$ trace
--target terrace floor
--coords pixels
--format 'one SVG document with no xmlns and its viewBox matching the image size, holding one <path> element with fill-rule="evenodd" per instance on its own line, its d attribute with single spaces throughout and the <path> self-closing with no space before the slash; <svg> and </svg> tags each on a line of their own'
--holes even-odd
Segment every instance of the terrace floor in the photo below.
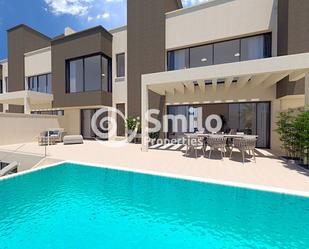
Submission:
<svg viewBox="0 0 309 249">
<path fill-rule="evenodd" d="M 257 162 L 248 161 L 243 165 L 241 161 L 240 153 L 236 152 L 233 161 L 227 157 L 222 160 L 219 153 L 213 153 L 213 159 L 206 158 L 201 155 L 196 159 L 193 153 L 188 157 L 184 155 L 184 149 L 180 146 L 168 145 L 154 149 L 150 149 L 148 153 L 141 151 L 141 145 L 131 144 L 127 144 L 123 147 L 113 147 L 114 142 L 85 141 L 85 143 L 80 145 L 68 145 L 58 144 L 53 146 L 49 146 L 47 150 L 48 158 L 42 161 L 41 166 L 65 160 L 69 160 L 87 163 L 100 164 L 108 166 L 120 167 L 133 170 L 154 172 L 177 175 L 181 177 L 193 177 L 232 182 L 233 183 L 256 185 L 263 187 L 281 188 L 294 191 L 300 191 L 307 192 L 309 197 L 309 172 L 301 168 L 287 162 L 277 157 L 269 151 L 265 150 L 257 150 Z M 29 143 L 19 148 L 21 145 L 14 145 L 0 146 L 0 151 L 5 152 L 14 151 L 17 147 L 19 153 L 24 153 L 39 156 L 44 156 L 44 147 L 38 146 L 37 143 Z"/>
</svg>

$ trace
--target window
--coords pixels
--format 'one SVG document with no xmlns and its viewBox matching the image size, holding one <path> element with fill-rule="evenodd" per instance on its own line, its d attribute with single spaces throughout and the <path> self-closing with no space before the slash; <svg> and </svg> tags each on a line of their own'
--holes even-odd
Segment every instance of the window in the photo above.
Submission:
<svg viewBox="0 0 309 249">
<path fill-rule="evenodd" d="M 7 77 L 5 77 L 5 83 L 4 81 L 5 86 L 6 87 L 2 89 L 6 91 L 4 92 L 8 92 L 9 88 L 8 90 L 8 86 L 9 78 Z"/>
<path fill-rule="evenodd" d="M 69 88 L 69 92 L 73 93 L 77 92 L 81 92 L 84 90 L 83 87 L 84 82 L 83 75 L 83 59 L 79 59 L 79 60 L 70 61 L 69 66 L 69 82 L 70 80 Z"/>
<path fill-rule="evenodd" d="M 189 68 L 189 49 L 181 49 L 183 50 L 179 50 L 168 52 L 168 70 L 176 70 Z"/>
<path fill-rule="evenodd" d="M 90 91 L 111 91 L 111 60 L 101 55 L 96 55 L 92 56 L 89 56 L 77 59 L 67 60 L 67 72 L 66 93 L 74 93 Z"/>
<path fill-rule="evenodd" d="M 101 73 L 102 83 L 102 89 L 103 91 L 107 91 L 112 92 L 112 88 L 111 73 L 111 65 L 110 60 L 104 57 L 101 57 L 101 69 L 102 75 Z"/>
<path fill-rule="evenodd" d="M 218 43 L 214 45 L 214 64 L 219 64 L 236 62 L 240 61 L 240 40 L 232 40 L 234 41 L 230 41 Z"/>
<path fill-rule="evenodd" d="M 60 116 L 64 116 L 64 110 L 49 110 L 45 111 L 31 111 L 31 114 L 44 115 L 51 115 Z"/>
<path fill-rule="evenodd" d="M 45 93 L 51 93 L 51 74 L 42 74 L 44 75 L 39 75 L 28 77 L 28 89 L 32 91 L 40 92 Z"/>
<path fill-rule="evenodd" d="M 0 82 L 0 94 L 3 93 L 3 83 L 1 79 Z"/>
<path fill-rule="evenodd" d="M 96 91 L 101 90 L 101 63 L 100 65 L 101 56 L 93 56 L 84 59 L 84 65 L 85 85 L 85 91 Z"/>
<path fill-rule="evenodd" d="M 268 35 L 263 35 L 245 38 L 241 40 L 241 59 L 242 61 L 258 59 L 264 58 L 271 57 L 271 37 L 268 33 Z"/>
<path fill-rule="evenodd" d="M 271 57 L 272 53 L 271 52 L 271 33 L 266 34 L 249 37 L 210 44 L 206 45 L 171 51 L 168 52 L 167 57 L 167 70 L 174 70 L 206 66 L 217 64 L 231 63 L 235 62 L 251 60 Z"/>
<path fill-rule="evenodd" d="M 190 49 L 190 68 L 197 67 L 199 67 L 211 65 L 213 64 L 213 45 L 205 45 L 207 46 L 202 46 L 191 48 Z"/>
<path fill-rule="evenodd" d="M 116 64 L 117 70 L 116 78 L 117 77 L 125 77 L 125 54 L 123 53 L 121 54 L 117 54 L 116 56 L 116 60 L 117 66 Z"/>
</svg>

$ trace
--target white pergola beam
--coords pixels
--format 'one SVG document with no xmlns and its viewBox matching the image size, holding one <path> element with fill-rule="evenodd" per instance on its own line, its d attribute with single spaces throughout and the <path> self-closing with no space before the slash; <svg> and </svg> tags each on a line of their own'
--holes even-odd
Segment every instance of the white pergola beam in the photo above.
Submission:
<svg viewBox="0 0 309 249">
<path fill-rule="evenodd" d="M 269 78 L 270 78 L 271 74 L 263 74 L 261 75 L 255 75 L 251 78 L 251 82 L 250 83 L 251 87 L 255 87 L 259 85 Z"/>
<path fill-rule="evenodd" d="M 212 79 L 212 83 L 213 89 L 217 90 L 215 89 L 217 89 L 218 82 L 217 84 L 217 79 Z"/>
<path fill-rule="evenodd" d="M 239 88 L 241 88 L 245 86 L 251 78 L 253 76 L 249 75 L 245 75 L 247 76 L 243 76 L 238 79 L 237 84 Z"/>
<path fill-rule="evenodd" d="M 292 72 L 289 76 L 289 81 L 297 81 L 305 77 L 305 76 L 307 72 L 308 74 L 309 70 L 299 70 Z"/>
<path fill-rule="evenodd" d="M 292 72 L 283 72 L 279 73 L 273 74 L 262 83 L 264 87 L 268 87 L 273 85 L 275 84 L 289 75 Z"/>
<path fill-rule="evenodd" d="M 234 77 L 229 77 L 225 79 L 225 86 L 226 88 L 230 88 L 231 85 L 233 81 Z"/>
<path fill-rule="evenodd" d="M 202 92 L 205 92 L 206 89 L 205 82 L 204 80 L 198 80 L 197 82 L 199 87 Z"/>
<path fill-rule="evenodd" d="M 190 82 L 202 80 L 220 79 L 230 77 L 241 77 L 249 75 L 255 75 L 268 73 L 272 74 L 280 72 L 303 70 L 309 69 L 309 53 L 301 53 L 303 54 L 298 54 L 283 56 L 274 57 L 256 60 L 216 65 L 194 68 L 183 70 L 161 72 L 142 75 L 142 81 L 149 85 L 156 84 L 161 84 L 181 82 Z"/>
<path fill-rule="evenodd" d="M 195 87 L 193 82 L 185 82 L 184 84 L 186 89 L 192 93 L 196 92 L 195 91 Z"/>
<path fill-rule="evenodd" d="M 180 93 L 183 94 L 185 93 L 185 87 L 183 83 L 177 83 L 179 84 L 175 84 L 174 87 L 175 90 Z"/>
</svg>

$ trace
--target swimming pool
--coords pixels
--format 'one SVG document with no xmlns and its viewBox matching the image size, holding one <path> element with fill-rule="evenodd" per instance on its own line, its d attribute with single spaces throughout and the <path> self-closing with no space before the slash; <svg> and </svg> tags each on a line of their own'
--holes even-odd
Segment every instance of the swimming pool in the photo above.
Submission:
<svg viewBox="0 0 309 249">
<path fill-rule="evenodd" d="M 1 181 L 0 182 L 0 248 L 19 249 L 47 249 L 52 248 L 63 249 L 100 248 L 127 249 L 136 248 L 151 249 L 218 248 L 309 248 L 309 198 L 199 182 L 163 177 L 68 163 Z"/>
</svg>

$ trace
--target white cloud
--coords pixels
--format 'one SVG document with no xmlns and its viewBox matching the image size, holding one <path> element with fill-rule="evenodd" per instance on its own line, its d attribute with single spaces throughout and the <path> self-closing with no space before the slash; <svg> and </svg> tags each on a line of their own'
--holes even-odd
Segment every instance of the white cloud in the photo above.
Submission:
<svg viewBox="0 0 309 249">
<path fill-rule="evenodd" d="M 48 6 L 51 12 L 55 14 L 55 15 L 68 14 L 82 16 L 87 14 L 92 5 L 93 0 L 45 0 L 45 2 Z"/>
<path fill-rule="evenodd" d="M 110 17 L 111 16 L 109 12 L 104 12 L 103 14 L 98 14 L 96 17 L 96 19 L 99 19 L 97 20 L 102 19 L 106 19 Z"/>
</svg>

